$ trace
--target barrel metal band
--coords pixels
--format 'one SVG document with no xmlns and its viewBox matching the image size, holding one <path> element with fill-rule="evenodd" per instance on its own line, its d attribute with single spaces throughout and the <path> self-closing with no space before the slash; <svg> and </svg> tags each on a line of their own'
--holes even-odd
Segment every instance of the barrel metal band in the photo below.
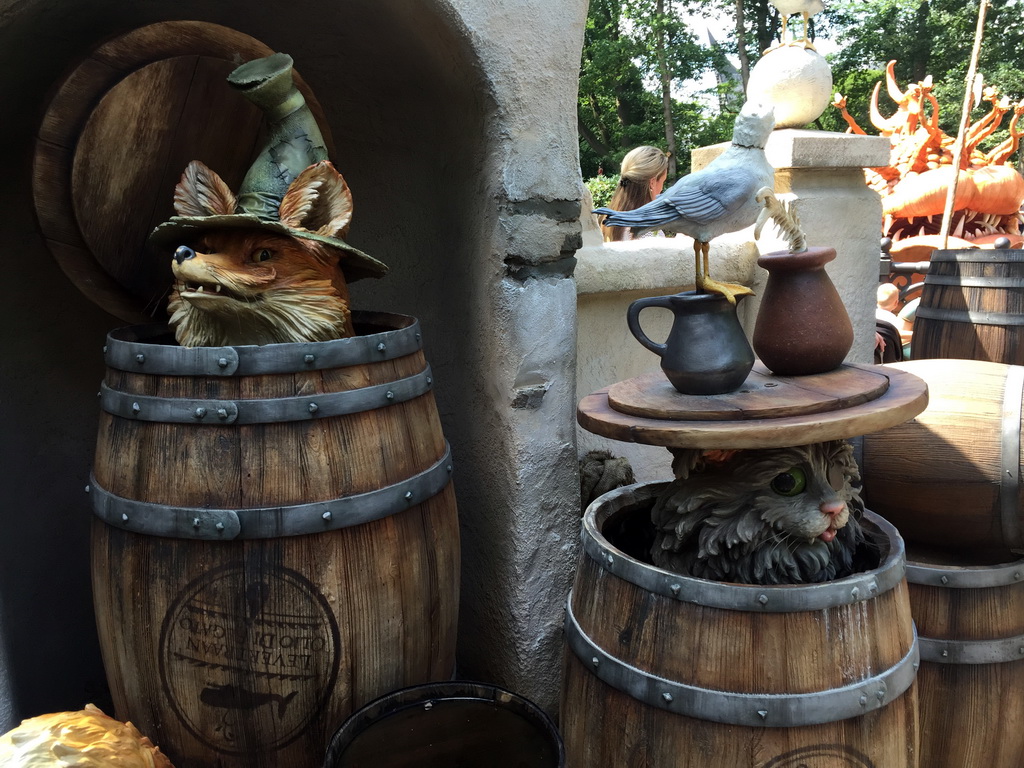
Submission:
<svg viewBox="0 0 1024 768">
<path fill-rule="evenodd" d="M 921 563 L 912 562 L 907 564 L 907 581 L 912 584 L 949 589 L 980 589 L 1000 587 L 1024 583 L 1024 560 L 991 566 L 958 567 L 925 565 Z"/>
<path fill-rule="evenodd" d="M 973 311 L 952 310 L 932 307 L 919 306 L 916 313 L 917 318 L 983 325 L 1010 326 L 1024 326 L 1024 315 L 1019 314 Z"/>
<path fill-rule="evenodd" d="M 389 360 L 412 354 L 423 348 L 419 321 L 407 316 L 395 315 L 376 316 L 404 326 L 376 333 L 326 341 L 215 347 L 182 347 L 166 343 L 147 343 L 146 340 L 169 335 L 167 325 L 132 326 L 115 330 L 108 334 L 104 355 L 107 366 L 114 369 L 136 373 L 183 376 L 222 376 L 293 373 L 329 369 Z M 355 312 L 353 317 L 356 324 L 374 319 L 373 314 Z"/>
<path fill-rule="evenodd" d="M 1024 278 L 1003 277 L 966 276 L 944 275 L 937 275 L 927 274 L 926 279 L 926 284 L 933 285 L 964 287 L 997 288 L 1001 289 L 1024 288 Z"/>
<path fill-rule="evenodd" d="M 1001 479 L 999 490 L 1001 521 L 1004 542 L 1012 549 L 1018 550 L 1024 547 L 1020 518 L 1020 469 L 1021 441 L 1020 437 L 1022 413 L 1024 406 L 1024 366 L 1008 366 L 1005 381 L 1001 423 L 1002 429 L 1001 452 Z"/>
<path fill-rule="evenodd" d="M 966 251 L 952 250 L 935 250 L 930 257 L 930 262 L 985 263 L 997 263 L 1001 264 L 1020 263 L 1024 260 L 1024 253 L 1018 250 L 990 249 L 971 249 Z"/>
<path fill-rule="evenodd" d="M 891 537 L 897 546 L 877 569 L 852 575 L 842 579 L 807 585 L 764 586 L 725 584 L 720 582 L 684 576 L 640 562 L 611 547 L 610 543 L 590 528 L 584 518 L 582 540 L 585 553 L 603 569 L 647 591 L 683 602 L 730 610 L 755 611 L 767 613 L 818 610 L 870 600 L 893 589 L 903 580 L 906 568 L 904 544 L 899 537 Z M 870 511 L 865 511 L 865 516 L 884 531 L 896 533 L 892 525 Z"/>
<path fill-rule="evenodd" d="M 968 665 L 1002 663 L 1024 660 L 1024 635 L 991 640 L 943 640 L 920 637 L 920 660 L 935 663 Z"/>
<path fill-rule="evenodd" d="M 325 501 L 277 507 L 238 509 L 218 509 L 164 505 L 128 499 L 107 492 L 91 477 L 90 491 L 94 514 L 111 526 L 141 534 L 173 538 L 207 540 L 262 539 L 313 534 L 349 527 L 384 518 L 426 501 L 442 491 L 449 483 L 452 470 L 450 448 L 446 442 L 442 458 L 428 469 L 401 482 L 375 490 Z"/>
<path fill-rule="evenodd" d="M 364 412 L 408 401 L 427 393 L 433 385 L 429 364 L 423 371 L 407 378 L 352 390 L 280 398 L 233 400 L 207 400 L 148 396 L 122 392 L 101 384 L 100 395 L 101 408 L 106 412 L 123 418 L 151 422 L 223 425 L 292 422 Z"/>
<path fill-rule="evenodd" d="M 760 727 L 796 727 L 833 722 L 861 715 L 885 706 L 903 694 L 913 684 L 919 665 L 919 653 L 916 632 L 909 652 L 892 667 L 881 674 L 850 685 L 819 692 L 798 694 L 750 694 L 702 688 L 656 676 L 619 660 L 597 645 L 580 627 L 572 611 L 572 596 L 571 592 L 566 609 L 565 630 L 568 645 L 584 665 L 603 682 L 649 706 L 698 719 L 739 726 Z"/>
</svg>

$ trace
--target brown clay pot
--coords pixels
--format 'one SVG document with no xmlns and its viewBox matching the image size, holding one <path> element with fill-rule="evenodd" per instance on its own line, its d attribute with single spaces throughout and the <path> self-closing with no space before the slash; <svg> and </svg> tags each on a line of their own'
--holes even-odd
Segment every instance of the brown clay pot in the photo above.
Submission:
<svg viewBox="0 0 1024 768">
<path fill-rule="evenodd" d="M 844 304 L 824 268 L 836 255 L 835 249 L 826 247 L 810 247 L 800 252 L 779 251 L 762 255 L 756 263 L 770 272 L 755 324 L 752 342 L 755 353 L 773 373 L 783 376 L 807 375 L 827 372 L 836 368 L 843 362 L 853 343 L 853 329 Z"/>
</svg>

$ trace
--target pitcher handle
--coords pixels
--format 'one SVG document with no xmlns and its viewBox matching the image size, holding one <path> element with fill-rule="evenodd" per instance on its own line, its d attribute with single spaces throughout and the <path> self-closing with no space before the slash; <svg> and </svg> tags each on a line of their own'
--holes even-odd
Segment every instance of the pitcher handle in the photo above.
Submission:
<svg viewBox="0 0 1024 768">
<path fill-rule="evenodd" d="M 646 348 L 662 358 L 667 346 L 666 342 L 659 344 L 650 340 L 640 327 L 639 318 L 640 313 L 643 309 L 651 307 L 660 307 L 672 310 L 671 297 L 667 296 L 657 296 L 638 299 L 631 303 L 627 311 L 627 326 L 634 337 Z"/>
</svg>

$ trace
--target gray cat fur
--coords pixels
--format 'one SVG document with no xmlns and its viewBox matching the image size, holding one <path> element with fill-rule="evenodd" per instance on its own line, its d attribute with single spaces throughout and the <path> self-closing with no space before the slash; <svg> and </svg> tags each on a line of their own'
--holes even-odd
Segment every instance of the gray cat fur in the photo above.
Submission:
<svg viewBox="0 0 1024 768">
<path fill-rule="evenodd" d="M 650 554 L 656 566 L 686 575 L 713 580 L 761 585 L 815 583 L 844 577 L 854 572 L 854 554 L 865 538 L 859 521 L 865 508 L 860 497 L 861 481 L 852 446 L 843 440 L 798 447 L 739 451 L 724 462 L 713 461 L 700 449 L 675 450 L 673 468 L 677 479 L 666 488 L 651 511 L 657 534 Z M 807 528 L 821 523 L 820 503 L 838 499 L 845 501 L 850 517 L 829 543 Z M 771 490 L 771 481 L 780 473 L 798 465 L 803 467 L 807 477 L 807 489 L 796 497 L 785 497 Z M 829 485 L 829 469 L 834 463 L 843 474 L 842 486 L 837 492 Z"/>
</svg>

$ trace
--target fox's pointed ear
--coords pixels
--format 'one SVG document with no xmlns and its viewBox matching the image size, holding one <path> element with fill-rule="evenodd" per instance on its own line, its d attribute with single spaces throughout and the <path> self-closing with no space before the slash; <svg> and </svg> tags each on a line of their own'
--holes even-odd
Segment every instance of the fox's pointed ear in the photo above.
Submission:
<svg viewBox="0 0 1024 768">
<path fill-rule="evenodd" d="M 230 215 L 235 213 L 236 199 L 227 184 L 213 171 L 200 161 L 190 161 L 175 189 L 174 200 L 174 208 L 177 216 L 204 217 L 214 215 Z"/>
<path fill-rule="evenodd" d="M 345 180 L 329 161 L 324 160 L 309 166 L 292 182 L 284 196 L 279 208 L 279 218 L 282 224 L 292 229 L 298 229 L 330 237 L 343 235 L 352 218 L 353 206 L 351 193 Z"/>
</svg>

